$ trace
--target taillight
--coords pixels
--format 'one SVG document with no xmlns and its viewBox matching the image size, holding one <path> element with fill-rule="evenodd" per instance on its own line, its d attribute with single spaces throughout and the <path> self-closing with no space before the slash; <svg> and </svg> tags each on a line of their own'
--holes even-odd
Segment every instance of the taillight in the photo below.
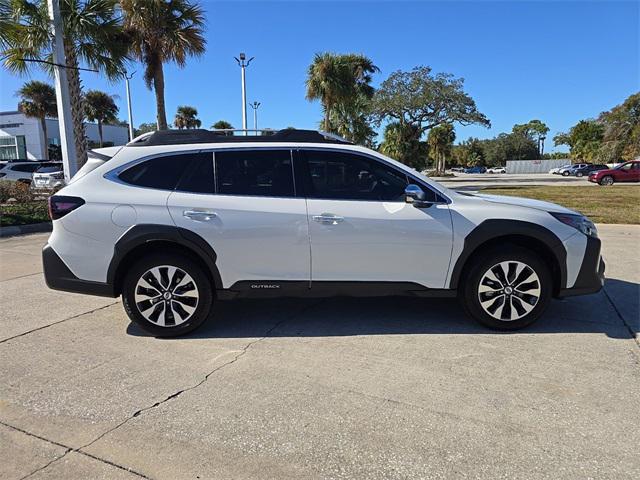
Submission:
<svg viewBox="0 0 640 480">
<path fill-rule="evenodd" d="M 49 211 L 49 215 L 52 220 L 59 219 L 83 205 L 85 202 L 82 198 L 69 196 L 57 196 L 55 195 L 48 198 Z"/>
<path fill-rule="evenodd" d="M 51 175 L 53 179 L 64 179 L 64 173 L 56 173 Z"/>
</svg>

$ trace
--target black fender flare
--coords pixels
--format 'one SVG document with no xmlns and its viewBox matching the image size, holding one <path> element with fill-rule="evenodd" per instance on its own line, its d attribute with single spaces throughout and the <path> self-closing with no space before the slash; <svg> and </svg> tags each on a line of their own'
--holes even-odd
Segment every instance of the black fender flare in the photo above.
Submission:
<svg viewBox="0 0 640 480">
<path fill-rule="evenodd" d="M 118 288 L 116 276 L 123 260 L 132 250 L 144 244 L 159 241 L 166 241 L 187 248 L 197 256 L 207 267 L 213 280 L 216 289 L 222 289 L 222 282 L 219 271 L 216 265 L 217 254 L 207 241 L 197 234 L 186 229 L 175 226 L 151 224 L 140 224 L 131 228 L 117 241 L 114 247 L 114 253 L 107 272 L 107 282 Z"/>
<path fill-rule="evenodd" d="M 490 219 L 484 221 L 474 228 L 465 238 L 462 252 L 457 259 L 452 271 L 450 283 L 450 288 L 457 289 L 464 268 L 474 251 L 484 243 L 503 237 L 514 236 L 530 237 L 544 244 L 551 251 L 559 269 L 560 278 L 558 287 L 561 289 L 565 288 L 567 279 L 566 250 L 562 242 L 552 231 L 538 224 L 519 220 L 503 219 Z"/>
</svg>

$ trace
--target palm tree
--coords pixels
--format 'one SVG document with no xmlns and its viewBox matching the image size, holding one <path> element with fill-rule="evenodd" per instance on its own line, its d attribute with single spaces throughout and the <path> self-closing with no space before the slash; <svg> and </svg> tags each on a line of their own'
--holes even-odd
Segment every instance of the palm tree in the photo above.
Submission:
<svg viewBox="0 0 640 480">
<path fill-rule="evenodd" d="M 116 79 L 122 75 L 128 47 L 121 26 L 120 19 L 116 12 L 117 0 L 60 0 L 60 10 L 64 28 L 63 33 L 65 60 L 69 86 L 75 149 L 79 167 L 87 160 L 87 144 L 84 130 L 81 81 L 78 68 L 81 64 L 104 73 L 110 79 Z M 10 0 L 6 9 L 3 4 L 3 10 L 7 10 L 11 28 L 6 28 L 1 24 L 0 44 L 5 67 L 13 73 L 26 74 L 33 65 L 43 66 L 52 74 L 53 46 L 47 0 Z"/>
<path fill-rule="evenodd" d="M 34 80 L 24 84 L 20 90 L 15 94 L 21 98 L 21 100 L 18 105 L 18 110 L 22 112 L 28 117 L 37 118 L 40 122 L 44 138 L 45 151 L 44 158 L 48 160 L 48 138 L 46 121 L 46 117 L 57 117 L 56 97 L 55 90 L 52 86 L 44 82 Z"/>
<path fill-rule="evenodd" d="M 84 97 L 84 107 L 86 118 L 90 121 L 97 122 L 99 135 L 100 147 L 103 147 L 103 123 L 113 123 L 118 121 L 117 116 L 119 109 L 114 100 L 114 97 L 104 92 L 96 90 L 89 90 Z"/>
<path fill-rule="evenodd" d="M 180 129 L 190 129 L 199 128 L 201 125 L 201 121 L 196 118 L 198 113 L 196 108 L 189 106 L 179 106 L 176 114 L 174 120 L 174 126 Z"/>
<path fill-rule="evenodd" d="M 224 120 L 219 120 L 210 127 L 213 129 L 232 129 L 234 128 L 232 124 L 231 123 Z"/>
<path fill-rule="evenodd" d="M 331 117 L 335 108 L 339 105 L 348 105 L 354 102 L 360 94 L 369 99 L 373 94 L 373 88 L 370 84 L 372 74 L 380 71 L 370 59 L 363 55 L 353 54 L 339 55 L 326 52 L 316 54 L 312 63 L 309 67 L 306 83 L 307 90 L 306 97 L 310 101 L 319 99 L 322 105 L 324 114 L 324 131 L 335 131 L 331 123 Z"/>
<path fill-rule="evenodd" d="M 430 155 L 434 161 L 435 165 L 436 174 L 444 174 L 445 170 L 445 165 L 446 159 L 451 153 L 455 139 L 455 133 L 453 125 L 448 123 L 430 129 L 427 141 L 429 148 Z"/>
<path fill-rule="evenodd" d="M 427 147 L 425 143 L 419 140 L 420 135 L 416 126 L 408 123 L 392 122 L 385 127 L 383 141 L 380 146 L 380 152 L 417 170 L 421 170 L 426 166 L 425 161 Z"/>
<path fill-rule="evenodd" d="M 204 13 L 201 7 L 192 3 L 188 0 L 121 0 L 120 4 L 124 13 L 124 27 L 131 41 L 131 54 L 145 65 L 144 79 L 149 89 L 153 88 L 156 97 L 157 123 L 159 131 L 168 129 L 164 97 L 165 84 L 163 67 L 164 63 L 173 61 L 180 67 L 185 67 L 187 56 L 198 56 L 204 53 L 206 41 L 204 37 Z"/>
</svg>

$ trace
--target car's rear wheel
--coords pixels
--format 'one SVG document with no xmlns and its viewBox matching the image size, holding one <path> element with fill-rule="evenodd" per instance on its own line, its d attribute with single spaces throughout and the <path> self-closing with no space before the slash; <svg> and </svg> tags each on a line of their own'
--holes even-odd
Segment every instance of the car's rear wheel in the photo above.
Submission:
<svg viewBox="0 0 640 480">
<path fill-rule="evenodd" d="M 537 320 L 549 304 L 552 292 L 552 277 L 548 266 L 538 255 L 530 250 L 516 246 L 508 246 L 499 250 L 492 250 L 472 265 L 466 276 L 461 292 L 465 309 L 469 315 L 490 328 L 508 330 L 523 328 Z"/>
<path fill-rule="evenodd" d="M 194 330 L 204 323 L 209 317 L 213 301 L 213 294 L 210 280 L 200 265 L 189 258 L 181 255 L 154 254 L 142 259 L 131 268 L 124 279 L 122 296 L 124 307 L 130 319 L 146 331 L 158 337 L 168 337 L 182 335 Z"/>
<path fill-rule="evenodd" d="M 614 179 L 612 176 L 608 175 L 604 176 L 600 179 L 599 184 L 603 186 L 610 186 L 614 184 Z"/>
<path fill-rule="evenodd" d="M 576 175 L 578 177 L 582 177 L 583 175 L 583 173 L 581 172 L 577 172 Z"/>
<path fill-rule="evenodd" d="M 569 172 L 565 171 L 563 172 L 562 173 L 563 176 L 568 176 L 570 175 Z"/>
</svg>

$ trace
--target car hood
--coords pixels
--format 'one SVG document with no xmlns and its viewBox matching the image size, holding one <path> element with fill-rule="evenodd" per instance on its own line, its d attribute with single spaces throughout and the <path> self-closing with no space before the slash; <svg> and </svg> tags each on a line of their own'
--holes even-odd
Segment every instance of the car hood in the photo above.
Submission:
<svg viewBox="0 0 640 480">
<path fill-rule="evenodd" d="M 591 172 L 590 175 L 603 174 L 611 174 L 617 171 L 617 169 L 605 169 L 601 170 L 596 170 Z"/>
<path fill-rule="evenodd" d="M 471 195 L 489 202 L 525 207 L 532 208 L 548 212 L 553 212 L 573 214 L 578 214 L 578 213 L 560 205 L 550 202 L 519 197 L 518 197 L 485 194 L 473 194 Z"/>
</svg>

